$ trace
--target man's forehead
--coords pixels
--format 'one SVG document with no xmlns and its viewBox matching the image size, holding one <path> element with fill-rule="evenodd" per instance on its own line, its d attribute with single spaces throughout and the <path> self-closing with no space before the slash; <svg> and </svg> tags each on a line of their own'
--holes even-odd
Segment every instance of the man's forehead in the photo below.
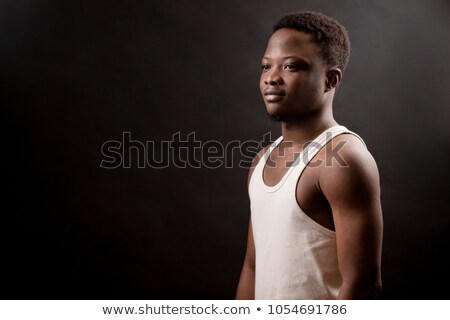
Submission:
<svg viewBox="0 0 450 320">
<path fill-rule="evenodd" d="M 287 28 L 282 28 L 273 33 L 269 40 L 268 46 L 299 47 L 307 45 L 316 45 L 313 35 L 305 32 L 293 29 Z"/>
<path fill-rule="evenodd" d="M 320 47 L 316 43 L 312 34 L 310 34 L 292 29 L 283 28 L 276 31 L 270 38 L 264 57 L 269 60 L 271 57 L 290 56 L 302 56 L 310 59 L 319 53 Z"/>
</svg>

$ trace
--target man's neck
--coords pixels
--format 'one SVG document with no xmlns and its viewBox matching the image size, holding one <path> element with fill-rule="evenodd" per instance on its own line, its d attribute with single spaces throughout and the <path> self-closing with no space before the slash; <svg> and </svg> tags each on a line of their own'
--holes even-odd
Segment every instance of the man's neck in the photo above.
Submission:
<svg viewBox="0 0 450 320">
<path fill-rule="evenodd" d="M 320 114 L 309 117 L 295 119 L 281 122 L 281 128 L 284 142 L 291 142 L 297 145 L 301 145 L 301 146 L 317 137 L 321 133 L 325 130 L 329 128 L 338 124 L 334 119 L 331 109 L 329 112 L 324 112 Z"/>
</svg>

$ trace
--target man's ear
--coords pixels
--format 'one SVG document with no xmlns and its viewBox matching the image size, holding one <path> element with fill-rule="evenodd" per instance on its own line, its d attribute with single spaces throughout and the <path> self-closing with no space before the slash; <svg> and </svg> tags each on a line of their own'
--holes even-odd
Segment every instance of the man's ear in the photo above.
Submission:
<svg viewBox="0 0 450 320">
<path fill-rule="evenodd" d="M 339 68 L 335 67 L 328 69 L 326 76 L 325 88 L 325 92 L 327 92 L 337 88 L 342 78 L 342 72 Z"/>
</svg>

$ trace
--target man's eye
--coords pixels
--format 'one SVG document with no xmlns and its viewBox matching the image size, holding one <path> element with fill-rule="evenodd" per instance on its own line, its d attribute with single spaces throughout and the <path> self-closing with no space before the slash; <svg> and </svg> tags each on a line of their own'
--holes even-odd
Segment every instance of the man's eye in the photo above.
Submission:
<svg viewBox="0 0 450 320">
<path fill-rule="evenodd" d="M 292 64 L 287 64 L 286 66 L 285 64 L 285 69 L 291 70 L 295 70 L 298 69 L 296 65 Z"/>
<path fill-rule="evenodd" d="M 266 71 L 270 69 L 270 66 L 268 65 L 262 65 L 261 68 L 262 71 Z"/>
</svg>

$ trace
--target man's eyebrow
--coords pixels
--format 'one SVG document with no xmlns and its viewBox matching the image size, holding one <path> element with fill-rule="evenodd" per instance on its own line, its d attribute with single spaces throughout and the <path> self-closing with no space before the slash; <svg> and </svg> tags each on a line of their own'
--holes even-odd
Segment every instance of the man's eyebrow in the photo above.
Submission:
<svg viewBox="0 0 450 320">
<path fill-rule="evenodd" d="M 307 63 L 309 62 L 306 58 L 299 56 L 287 56 L 283 57 L 284 60 L 289 59 L 295 59 L 300 60 Z"/>
<path fill-rule="evenodd" d="M 294 56 L 290 55 L 292 56 L 285 56 L 282 58 L 283 60 L 292 59 L 296 59 L 309 64 L 309 61 L 307 59 L 300 56 Z M 265 56 L 261 59 L 264 60 L 271 60 L 271 58 L 267 56 Z"/>
</svg>

